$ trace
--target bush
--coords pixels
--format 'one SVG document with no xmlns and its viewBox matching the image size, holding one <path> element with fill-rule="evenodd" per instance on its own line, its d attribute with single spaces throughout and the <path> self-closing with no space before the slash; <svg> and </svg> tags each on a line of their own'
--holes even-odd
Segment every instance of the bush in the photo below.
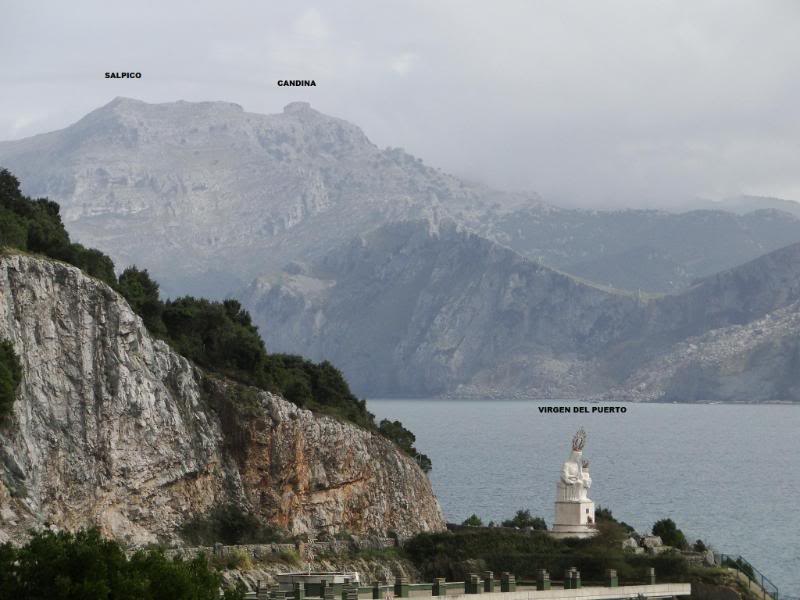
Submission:
<svg viewBox="0 0 800 600">
<path fill-rule="evenodd" d="M 416 440 L 414 434 L 405 428 L 400 421 L 391 421 L 387 419 L 383 419 L 380 423 L 379 428 L 380 433 L 392 441 L 405 452 L 416 460 L 421 469 L 426 473 L 430 471 L 432 467 L 432 463 L 428 456 L 418 451 L 413 445 Z"/>
<path fill-rule="evenodd" d="M 162 318 L 163 310 L 163 304 L 160 299 L 159 286 L 150 276 L 147 270 L 139 270 L 135 265 L 125 269 L 120 276 L 118 282 L 118 288 L 120 292 L 126 299 L 132 308 L 142 319 L 146 327 L 152 334 L 163 337 L 166 331 Z"/>
<path fill-rule="evenodd" d="M 672 519 L 667 518 L 657 521 L 653 526 L 652 531 L 653 535 L 659 536 L 664 544 L 670 546 L 680 549 L 688 549 L 688 543 L 684 534 L 676 525 Z"/>
<path fill-rule="evenodd" d="M 128 558 L 120 545 L 113 541 L 104 539 L 95 528 L 74 534 L 45 532 L 35 533 L 25 546 L 16 549 L 8 543 L 0 547 L 0 600 L 16 600 L 24 598 L 46 598 L 56 600 L 105 600 L 112 598 L 123 600 L 217 600 L 222 582 L 220 574 L 210 568 L 205 557 L 201 556 L 191 561 L 178 559 L 168 560 L 161 551 L 140 551 Z M 224 597 L 229 600 L 244 598 L 243 589 L 226 589 Z"/>
<path fill-rule="evenodd" d="M 531 528 L 537 530 L 547 530 L 547 525 L 543 518 L 539 517 L 532 517 L 529 510 L 518 510 L 513 518 L 502 522 L 502 527 L 514 527 L 522 529 L 527 528 Z"/>
<path fill-rule="evenodd" d="M 217 561 L 217 564 L 224 569 L 236 569 L 242 571 L 248 571 L 253 569 L 253 563 L 250 554 L 242 549 L 234 549 Z"/>
<path fill-rule="evenodd" d="M 221 543 L 226 545 L 251 544 L 281 542 L 285 540 L 285 535 L 277 529 L 266 525 L 259 519 L 234 505 L 225 505 L 213 509 L 205 516 L 195 518 L 184 523 L 180 531 L 181 535 L 188 543 L 199 546 L 210 546 L 216 543 Z"/>
<path fill-rule="evenodd" d="M 475 514 L 473 514 L 461 523 L 463 526 L 474 527 L 482 527 L 483 523 L 481 519 Z"/>
<path fill-rule="evenodd" d="M 614 523 L 619 525 L 630 535 L 636 534 L 635 529 L 631 526 L 623 521 L 621 522 L 614 517 L 611 510 L 607 508 L 598 505 L 595 512 L 595 519 L 597 523 L 606 522 Z"/>
<path fill-rule="evenodd" d="M 16 395 L 16 391 L 22 377 L 22 372 L 20 362 L 14 351 L 13 346 L 10 341 L 0 341 L 0 423 L 10 415 Z"/>
</svg>

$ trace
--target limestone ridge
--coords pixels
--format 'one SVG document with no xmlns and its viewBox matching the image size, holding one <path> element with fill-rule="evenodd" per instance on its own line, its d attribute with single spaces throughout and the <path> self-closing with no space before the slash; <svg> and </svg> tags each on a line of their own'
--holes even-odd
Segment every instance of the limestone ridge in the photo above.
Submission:
<svg viewBox="0 0 800 600">
<path fill-rule="evenodd" d="M 280 114 L 257 115 L 229 102 L 173 102 L 158 105 L 119 97 L 65 129 L 17 141 L 0 142 L 0 165 L 18 174 L 28 195 L 47 196 L 61 205 L 66 226 L 75 240 L 108 253 L 118 266 L 147 265 L 169 297 L 185 293 L 222 298 L 262 275 L 276 272 L 292 261 L 316 261 L 341 243 L 384 224 L 400 220 L 448 218 L 544 264 L 599 283 L 625 289 L 670 292 L 687 288 L 695 280 L 800 240 L 800 218 L 779 210 L 759 210 L 740 215 L 718 209 L 674 214 L 651 210 L 592 211 L 563 209 L 545 204 L 535 193 L 507 193 L 453 177 L 396 148 L 377 148 L 355 124 L 321 113 L 304 102 L 291 102 Z M 774 203 L 751 205 L 784 208 L 793 205 Z"/>
<path fill-rule="evenodd" d="M 221 297 L 266 272 L 279 269 L 292 260 L 309 260 L 326 252 L 335 244 L 392 219 L 429 217 L 440 212 L 459 212 L 465 220 L 476 219 L 497 197 L 429 167 L 399 149 L 378 149 L 355 124 L 319 113 L 304 102 L 292 102 L 278 115 L 247 114 L 239 105 L 221 102 L 151 104 L 119 97 L 65 129 L 19 141 L 0 143 L 0 164 L 15 172 L 30 195 L 45 195 L 59 203 L 70 233 L 85 245 L 104 249 L 120 267 L 133 263 L 147 265 L 165 288 Z M 518 203 L 531 195 L 505 195 Z"/>
<path fill-rule="evenodd" d="M 639 360 L 630 362 L 634 367 L 608 394 L 622 399 L 684 401 L 708 400 L 731 401 L 800 401 L 800 250 L 800 244 L 795 244 L 761 257 L 741 266 L 702 280 L 683 294 L 667 297 L 652 305 L 644 335 L 629 346 L 632 351 L 639 349 Z M 650 346 L 650 351 L 642 351 L 646 344 Z"/>
<path fill-rule="evenodd" d="M 0 338 L 11 339 L 24 368 L 12 419 L 0 432 L 0 540 L 20 539 L 29 528 L 47 523 L 71 529 L 98 524 L 105 533 L 134 544 L 174 540 L 179 525 L 219 504 L 234 503 L 293 533 L 343 531 L 385 534 L 391 529 L 401 535 L 444 528 L 442 514 L 424 472 L 385 438 L 340 421 L 303 410 L 277 396 L 207 376 L 160 340 L 154 340 L 121 296 L 72 266 L 19 253 L 0 256 Z"/>
<path fill-rule="evenodd" d="M 305 272 L 258 279 L 242 297 L 275 351 L 303 350 L 318 358 L 333 359 L 359 393 L 428 395 L 522 391 L 540 397 L 576 396 L 603 388 L 609 381 L 596 363 L 595 355 L 620 336 L 641 308 L 635 297 L 614 293 L 586 284 L 524 258 L 510 250 L 445 221 L 435 226 L 423 221 L 390 224 L 341 246 Z"/>
<path fill-rule="evenodd" d="M 241 296 L 274 349 L 334 361 L 359 393 L 375 395 L 434 395 L 569 398 L 603 395 L 634 400 L 800 401 L 800 283 L 800 244 L 788 246 L 746 264 L 702 280 L 680 294 L 650 298 L 601 288 L 548 268 L 450 223 L 405 222 L 387 225 L 346 244 L 314 264 L 256 280 Z"/>
</svg>

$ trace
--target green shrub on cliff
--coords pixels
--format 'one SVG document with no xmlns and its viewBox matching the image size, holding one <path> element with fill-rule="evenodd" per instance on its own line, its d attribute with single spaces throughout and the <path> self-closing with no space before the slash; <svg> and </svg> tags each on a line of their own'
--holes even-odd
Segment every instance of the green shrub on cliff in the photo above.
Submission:
<svg viewBox="0 0 800 600">
<path fill-rule="evenodd" d="M 84 248 L 81 244 L 72 243 L 60 217 L 60 209 L 58 203 L 45 199 L 32 200 L 21 193 L 19 182 L 7 169 L 1 169 L 0 174 L 0 246 L 8 246 L 37 253 L 75 265 L 92 276 L 96 277 L 113 286 L 117 281 L 113 264 L 110 258 L 97 250 Z"/>
<path fill-rule="evenodd" d="M 201 556 L 193 560 L 168 559 L 159 551 L 137 552 L 128 559 L 123 548 L 116 542 L 104 539 L 96 529 L 73 533 L 36 532 L 25 546 L 16 548 L 9 544 L 0 546 L 0 600 L 18 600 L 28 598 L 46 598 L 54 600 L 104 600 L 111 598 L 122 600 L 217 600 L 220 596 L 222 576 L 210 567 L 205 557 Z M 226 589 L 223 598 L 229 600 L 244 598 L 243 589 Z"/>
<path fill-rule="evenodd" d="M 668 518 L 657 521 L 652 528 L 652 534 L 660 537 L 662 541 L 665 545 L 674 547 L 683 550 L 687 549 L 689 545 L 683 532 L 678 528 L 672 519 Z"/>
<path fill-rule="evenodd" d="M 400 421 L 391 421 L 387 419 L 383 419 L 380 423 L 379 430 L 383 435 L 394 442 L 403 450 L 415 459 L 422 470 L 427 473 L 431 470 L 432 464 L 428 456 L 418 451 L 414 446 L 416 439 L 415 435 L 404 427 Z"/>
<path fill-rule="evenodd" d="M 132 308 L 142 319 L 148 330 L 153 334 L 159 336 L 163 336 L 167 333 L 162 318 L 164 306 L 160 298 L 159 286 L 157 282 L 151 278 L 147 270 L 140 270 L 133 266 L 125 269 L 118 278 L 118 290 L 126 299 Z"/>
<path fill-rule="evenodd" d="M 279 394 L 301 407 L 338 417 L 382 434 L 415 459 L 426 473 L 431 469 L 431 459 L 414 448 L 415 436 L 398 421 L 385 420 L 376 426 L 374 416 L 367 410 L 365 401 L 357 398 L 351 391 L 341 372 L 326 360 L 317 364 L 295 355 L 269 354 L 249 314 L 238 301 L 230 299 L 219 302 L 189 296 L 161 302 L 157 284 L 145 270 L 129 267 L 120 275 L 119 288 L 134 309 L 143 316 L 144 323 L 153 334 L 164 338 L 180 353 L 205 368 L 222 374 L 234 380 Z"/>
<path fill-rule="evenodd" d="M 10 414 L 16 394 L 16 390 L 21 380 L 22 373 L 20 364 L 10 341 L 0 341 L 0 422 Z"/>
</svg>

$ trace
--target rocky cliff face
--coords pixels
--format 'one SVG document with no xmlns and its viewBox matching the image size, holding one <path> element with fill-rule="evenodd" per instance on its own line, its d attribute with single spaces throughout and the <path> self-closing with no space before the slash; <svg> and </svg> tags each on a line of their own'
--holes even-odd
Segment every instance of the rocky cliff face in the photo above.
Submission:
<svg viewBox="0 0 800 600">
<path fill-rule="evenodd" d="M 178 526 L 220 504 L 233 502 L 294 533 L 344 531 L 406 534 L 443 528 L 442 514 L 425 475 L 386 439 L 348 424 L 300 409 L 277 396 L 208 377 L 160 341 L 152 339 L 136 315 L 118 294 L 69 265 L 18 254 L 0 256 L 0 338 L 12 340 L 24 371 L 11 421 L 0 429 L 0 540 L 20 538 L 29 527 L 49 524 L 69 529 L 95 524 L 112 536 L 134 544 L 174 539 Z"/>
<path fill-rule="evenodd" d="M 393 394 L 432 395 L 447 393 L 509 393 L 537 397 L 557 397 L 587 394 L 608 384 L 594 356 L 603 348 L 618 338 L 641 308 L 636 298 L 603 290 L 534 263 L 507 249 L 447 222 L 437 225 L 422 221 L 390 224 L 345 245 L 311 267 L 256 281 L 245 294 L 245 301 L 275 350 L 309 352 L 313 357 L 334 360 L 359 392 L 372 395 Z"/>
<path fill-rule="evenodd" d="M 551 398 L 570 398 L 605 394 L 612 399 L 693 401 L 712 400 L 754 401 L 800 399 L 800 349 L 798 345 L 800 298 L 800 244 L 781 249 L 744 265 L 702 280 L 681 294 L 648 298 L 601 289 L 533 262 L 507 249 L 450 224 L 413 223 L 390 224 L 351 242 L 310 267 L 298 265 L 277 277 L 260 278 L 243 297 L 274 348 L 329 359 L 339 365 L 359 392 L 375 395 L 494 395 Z"/>
<path fill-rule="evenodd" d="M 703 400 L 738 401 L 800 401 L 800 244 L 793 244 L 735 268 L 704 279 L 682 294 L 667 297 L 648 305 L 640 330 L 632 332 L 625 351 L 619 354 L 629 366 L 619 384 L 609 392 L 610 396 L 638 400 L 696 401 Z"/>
</svg>

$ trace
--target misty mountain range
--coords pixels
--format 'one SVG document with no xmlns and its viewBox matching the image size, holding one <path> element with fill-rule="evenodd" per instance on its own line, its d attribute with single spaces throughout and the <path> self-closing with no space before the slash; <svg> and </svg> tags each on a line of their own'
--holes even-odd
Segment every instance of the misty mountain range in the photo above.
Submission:
<svg viewBox="0 0 800 600">
<path fill-rule="evenodd" d="M 151 270 L 167 294 L 238 295 L 251 310 L 270 349 L 330 360 L 342 369 L 358 393 L 372 395 L 513 395 L 527 397 L 609 396 L 640 400 L 800 400 L 800 352 L 796 345 L 800 278 L 800 212 L 790 200 L 744 198 L 682 213 L 650 210 L 599 211 L 551 207 L 534 193 L 507 193 L 457 179 L 396 148 L 379 149 L 357 126 L 315 111 L 307 103 L 292 103 L 277 115 L 250 114 L 234 104 L 220 102 L 151 104 L 119 97 L 63 130 L 0 144 L 0 165 L 17 174 L 27 195 L 48 196 L 61 204 L 64 221 L 75 239 L 109 253 L 120 267 L 133 263 Z"/>
</svg>

